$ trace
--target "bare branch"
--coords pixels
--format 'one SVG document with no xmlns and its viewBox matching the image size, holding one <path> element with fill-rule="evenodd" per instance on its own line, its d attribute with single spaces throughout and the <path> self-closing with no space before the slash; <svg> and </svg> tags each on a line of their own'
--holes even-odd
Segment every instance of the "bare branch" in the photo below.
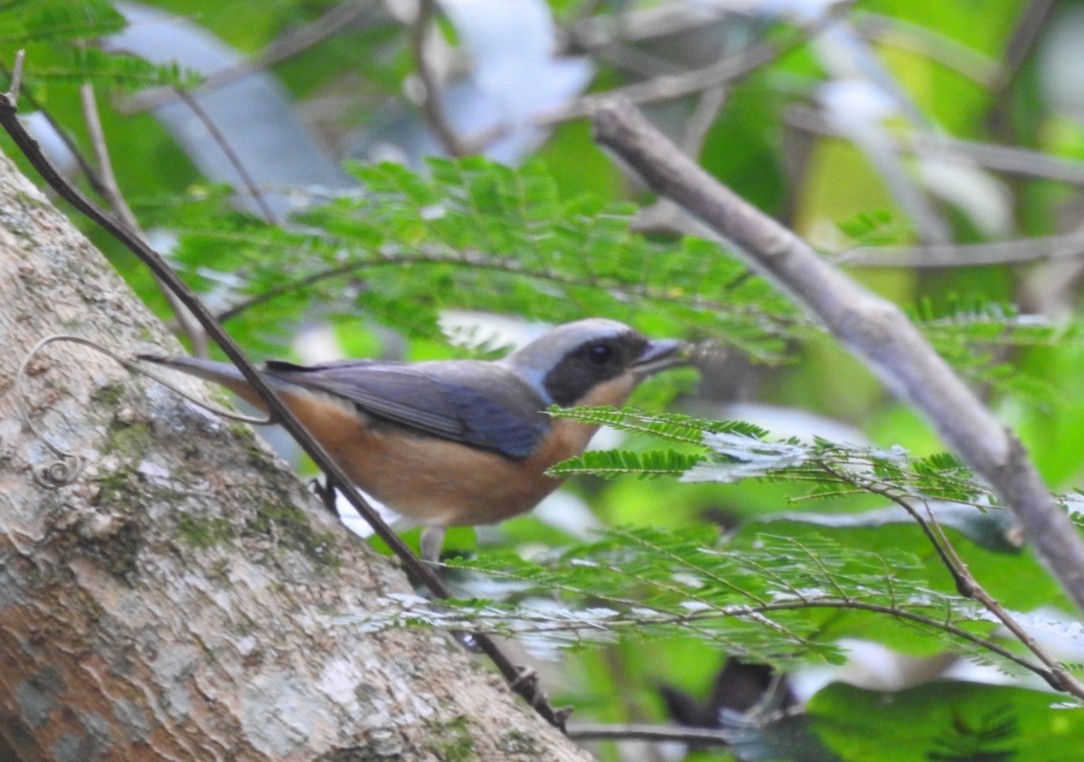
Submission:
<svg viewBox="0 0 1084 762">
<path fill-rule="evenodd" d="M 949 68 L 984 86 L 988 86 L 996 79 L 998 70 L 997 61 L 931 28 L 886 15 L 865 13 L 855 17 L 855 26 L 862 35 L 877 42 L 916 52 Z"/>
<path fill-rule="evenodd" d="M 1048 20 L 1057 3 L 1053 0 L 1030 0 L 1021 11 L 1001 57 L 1002 67 L 991 84 L 989 102 L 995 104 L 986 120 L 995 134 L 1005 134 L 1008 125 L 1011 99 L 1005 96 L 1017 80 L 1027 59 L 1033 54 L 1035 47 L 1043 32 L 1049 29 Z"/>
<path fill-rule="evenodd" d="M 666 726 L 641 723 L 613 724 L 589 723 L 577 723 L 568 727 L 568 736 L 576 740 L 636 740 L 698 744 L 707 744 L 728 745 L 734 741 L 735 734 L 732 730 Z"/>
<path fill-rule="evenodd" d="M 709 131 L 718 118 L 727 101 L 728 89 L 721 85 L 703 91 L 699 96 L 695 107 L 684 127 L 681 143 L 681 147 L 689 156 L 699 156 Z"/>
<path fill-rule="evenodd" d="M 104 198 L 119 219 L 133 234 L 145 241 L 146 235 L 119 188 L 113 168 L 100 118 L 93 86 L 87 82 L 80 89 L 84 117 L 99 169 L 95 174 Z M 208 357 L 208 336 L 192 313 L 162 279 L 156 277 L 155 282 L 168 303 L 184 333 L 190 340 L 193 353 L 200 357 Z"/>
<path fill-rule="evenodd" d="M 22 79 L 25 61 L 25 50 L 22 49 L 16 52 L 10 77 L 10 88 L 4 96 L 11 101 L 12 108 L 16 108 L 21 89 Z"/>
<path fill-rule="evenodd" d="M 1013 616 L 981 585 L 961 558 L 927 503 L 925 515 L 911 502 L 917 498 L 858 474 L 837 469 L 823 462 L 816 464 L 834 478 L 883 497 L 902 507 L 919 525 L 953 579 L 955 586 L 961 595 L 977 602 L 1002 624 L 1018 641 L 1034 655 L 1046 669 L 1035 666 L 1031 669 L 1046 681 L 1053 689 L 1065 692 L 1084 700 L 1084 686 L 1041 646 Z"/>
<path fill-rule="evenodd" d="M 22 90 L 19 94 L 30 106 L 32 110 L 40 114 L 44 119 L 74 158 L 80 170 L 85 176 L 91 188 L 97 193 L 104 196 L 106 191 L 96 169 L 72 137 L 68 130 L 64 129 L 49 110 L 34 95 L 30 90 Z M 6 66 L 0 61 L 0 74 L 10 75 Z"/>
<path fill-rule="evenodd" d="M 919 156 L 977 165 L 1007 174 L 1055 180 L 1075 185 L 1084 185 L 1084 162 L 1068 159 L 1029 149 L 956 139 L 948 136 L 926 132 L 899 136 L 889 145 L 896 151 L 913 153 Z M 786 113 L 786 122 L 799 129 L 819 135 L 845 137 L 815 110 L 795 106 Z"/>
<path fill-rule="evenodd" d="M 268 223 L 276 225 L 278 221 L 265 196 L 265 192 L 256 185 L 255 181 L 225 136 L 201 105 L 198 99 L 184 89 L 174 88 L 176 94 L 204 126 L 212 138 L 216 142 L 231 165 L 235 170 L 248 192 Z"/>
<path fill-rule="evenodd" d="M 715 88 L 742 78 L 776 60 L 800 46 L 835 22 L 860 0 L 838 0 L 828 10 L 814 21 L 802 26 L 782 43 L 768 41 L 759 43 L 708 66 L 678 74 L 661 76 L 600 95 L 587 97 L 558 112 L 541 119 L 542 124 L 548 125 L 582 117 L 590 114 L 596 106 L 616 97 L 638 104 L 664 102 Z"/>
<path fill-rule="evenodd" d="M 974 470 L 992 485 L 996 493 L 1016 514 L 1038 553 L 1077 606 L 1084 609 L 1084 543 L 1064 512 L 1056 504 L 1016 437 L 991 415 L 897 307 L 857 285 L 817 255 L 807 243 L 719 183 L 670 142 L 627 102 L 609 101 L 598 106 L 594 118 L 597 139 L 638 172 L 655 192 L 673 199 L 739 247 L 755 268 L 769 277 L 820 320 L 853 353 L 865 361 L 896 393 L 913 404 L 928 418 L 951 448 Z"/>
<path fill-rule="evenodd" d="M 376 3 L 371 0 L 345 0 L 317 19 L 276 40 L 258 54 L 233 66 L 216 71 L 208 75 L 192 92 L 209 91 L 296 56 L 328 39 L 373 11 Z M 131 112 L 153 109 L 172 102 L 182 96 L 178 88 L 158 88 L 136 94 L 124 102 L 122 111 Z"/>
<path fill-rule="evenodd" d="M 430 64 L 427 42 L 432 27 L 435 10 L 435 0 L 419 0 L 417 14 L 411 29 L 411 44 L 418 76 L 422 84 L 422 92 L 421 108 L 427 123 L 449 154 L 453 156 L 464 156 L 470 151 L 450 123 L 440 101 L 440 87 L 437 77 Z"/>
<path fill-rule="evenodd" d="M 1016 264 L 1084 257 L 1084 234 L 1073 233 L 1067 235 L 1030 239 L 1018 239 L 975 244 L 952 244 L 911 247 L 860 247 L 842 253 L 833 259 L 837 264 L 850 266 L 875 267 L 953 268 L 1005 264 Z"/>
<path fill-rule="evenodd" d="M 594 55 L 616 45 L 650 42 L 659 38 L 677 36 L 737 16 L 745 15 L 740 10 L 728 8 L 723 4 L 676 2 L 666 2 L 644 7 L 624 6 L 615 13 L 599 12 L 602 2 L 593 0 L 578 11 L 576 19 L 566 28 L 567 48 L 574 52 L 588 52 Z"/>
<path fill-rule="evenodd" d="M 1059 662 L 1047 653 L 1031 635 L 973 576 L 948 539 L 943 529 L 927 505 L 927 511 L 932 527 L 938 538 L 938 548 L 947 556 L 949 567 L 962 585 L 968 596 L 977 601 L 988 611 L 1047 668 L 1048 672 L 1044 677 L 1053 688 L 1070 693 L 1078 698 L 1084 699 L 1084 686 Z M 918 516 L 917 511 L 913 515 Z M 926 523 L 920 519 L 920 523 Z"/>
</svg>

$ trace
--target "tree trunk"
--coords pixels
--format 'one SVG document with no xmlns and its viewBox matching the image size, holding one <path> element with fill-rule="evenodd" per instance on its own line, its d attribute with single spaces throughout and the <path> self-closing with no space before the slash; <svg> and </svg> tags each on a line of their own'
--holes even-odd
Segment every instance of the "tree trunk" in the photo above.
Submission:
<svg viewBox="0 0 1084 762">
<path fill-rule="evenodd" d="M 336 623 L 341 616 L 365 616 L 385 594 L 408 591 L 401 572 L 340 526 L 247 428 L 217 419 L 91 350 L 69 344 L 50 344 L 28 365 L 25 409 L 41 438 L 30 433 L 18 414 L 15 375 L 29 348 L 49 333 L 74 333 L 129 356 L 139 351 L 180 351 L 89 242 L 0 155 L 0 448 L 0 739 L 24 760 L 385 759 L 571 760 L 589 757 L 514 698 L 500 680 L 443 634 L 420 631 L 361 634 L 358 627 Z M 57 460 L 43 439 L 82 457 L 83 468 L 69 483 L 42 472 Z"/>
</svg>

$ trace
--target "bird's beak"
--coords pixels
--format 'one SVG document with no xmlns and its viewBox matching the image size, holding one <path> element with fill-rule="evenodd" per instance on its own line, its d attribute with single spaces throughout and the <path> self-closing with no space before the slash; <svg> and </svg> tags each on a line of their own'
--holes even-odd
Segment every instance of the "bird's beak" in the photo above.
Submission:
<svg viewBox="0 0 1084 762">
<path fill-rule="evenodd" d="M 691 363 L 693 345 L 687 342 L 676 340 L 652 340 L 647 346 L 638 359 L 632 364 L 631 369 L 636 375 L 643 378 L 672 367 Z"/>
</svg>

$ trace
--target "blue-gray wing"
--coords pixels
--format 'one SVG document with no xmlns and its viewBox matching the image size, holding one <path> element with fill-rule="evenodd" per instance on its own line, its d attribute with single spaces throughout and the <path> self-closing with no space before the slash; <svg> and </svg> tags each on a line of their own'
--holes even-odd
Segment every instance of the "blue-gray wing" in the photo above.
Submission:
<svg viewBox="0 0 1084 762">
<path fill-rule="evenodd" d="M 479 361 L 451 361 L 404 365 L 378 361 L 355 360 L 312 366 L 302 366 L 276 361 L 268 362 L 264 369 L 268 376 L 313 391 L 326 393 L 348 400 L 369 416 L 429 435 L 493 451 L 518 460 L 528 457 L 550 427 L 549 417 L 544 413 L 545 404 L 529 385 L 502 367 Z"/>
</svg>

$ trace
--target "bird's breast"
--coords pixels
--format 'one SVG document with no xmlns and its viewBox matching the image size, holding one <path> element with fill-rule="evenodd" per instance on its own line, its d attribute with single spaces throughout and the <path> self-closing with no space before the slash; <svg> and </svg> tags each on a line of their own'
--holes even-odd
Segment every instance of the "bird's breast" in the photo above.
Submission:
<svg viewBox="0 0 1084 762">
<path fill-rule="evenodd" d="M 401 513 L 426 524 L 445 526 L 489 524 L 529 511 L 558 486 L 561 481 L 544 473 L 551 466 L 581 452 L 595 429 L 569 421 L 555 421 L 548 434 L 529 457 L 519 460 L 474 447 L 384 427 L 360 433 L 366 445 L 359 448 L 345 448 L 335 456 L 358 484 L 375 497 Z"/>
</svg>

